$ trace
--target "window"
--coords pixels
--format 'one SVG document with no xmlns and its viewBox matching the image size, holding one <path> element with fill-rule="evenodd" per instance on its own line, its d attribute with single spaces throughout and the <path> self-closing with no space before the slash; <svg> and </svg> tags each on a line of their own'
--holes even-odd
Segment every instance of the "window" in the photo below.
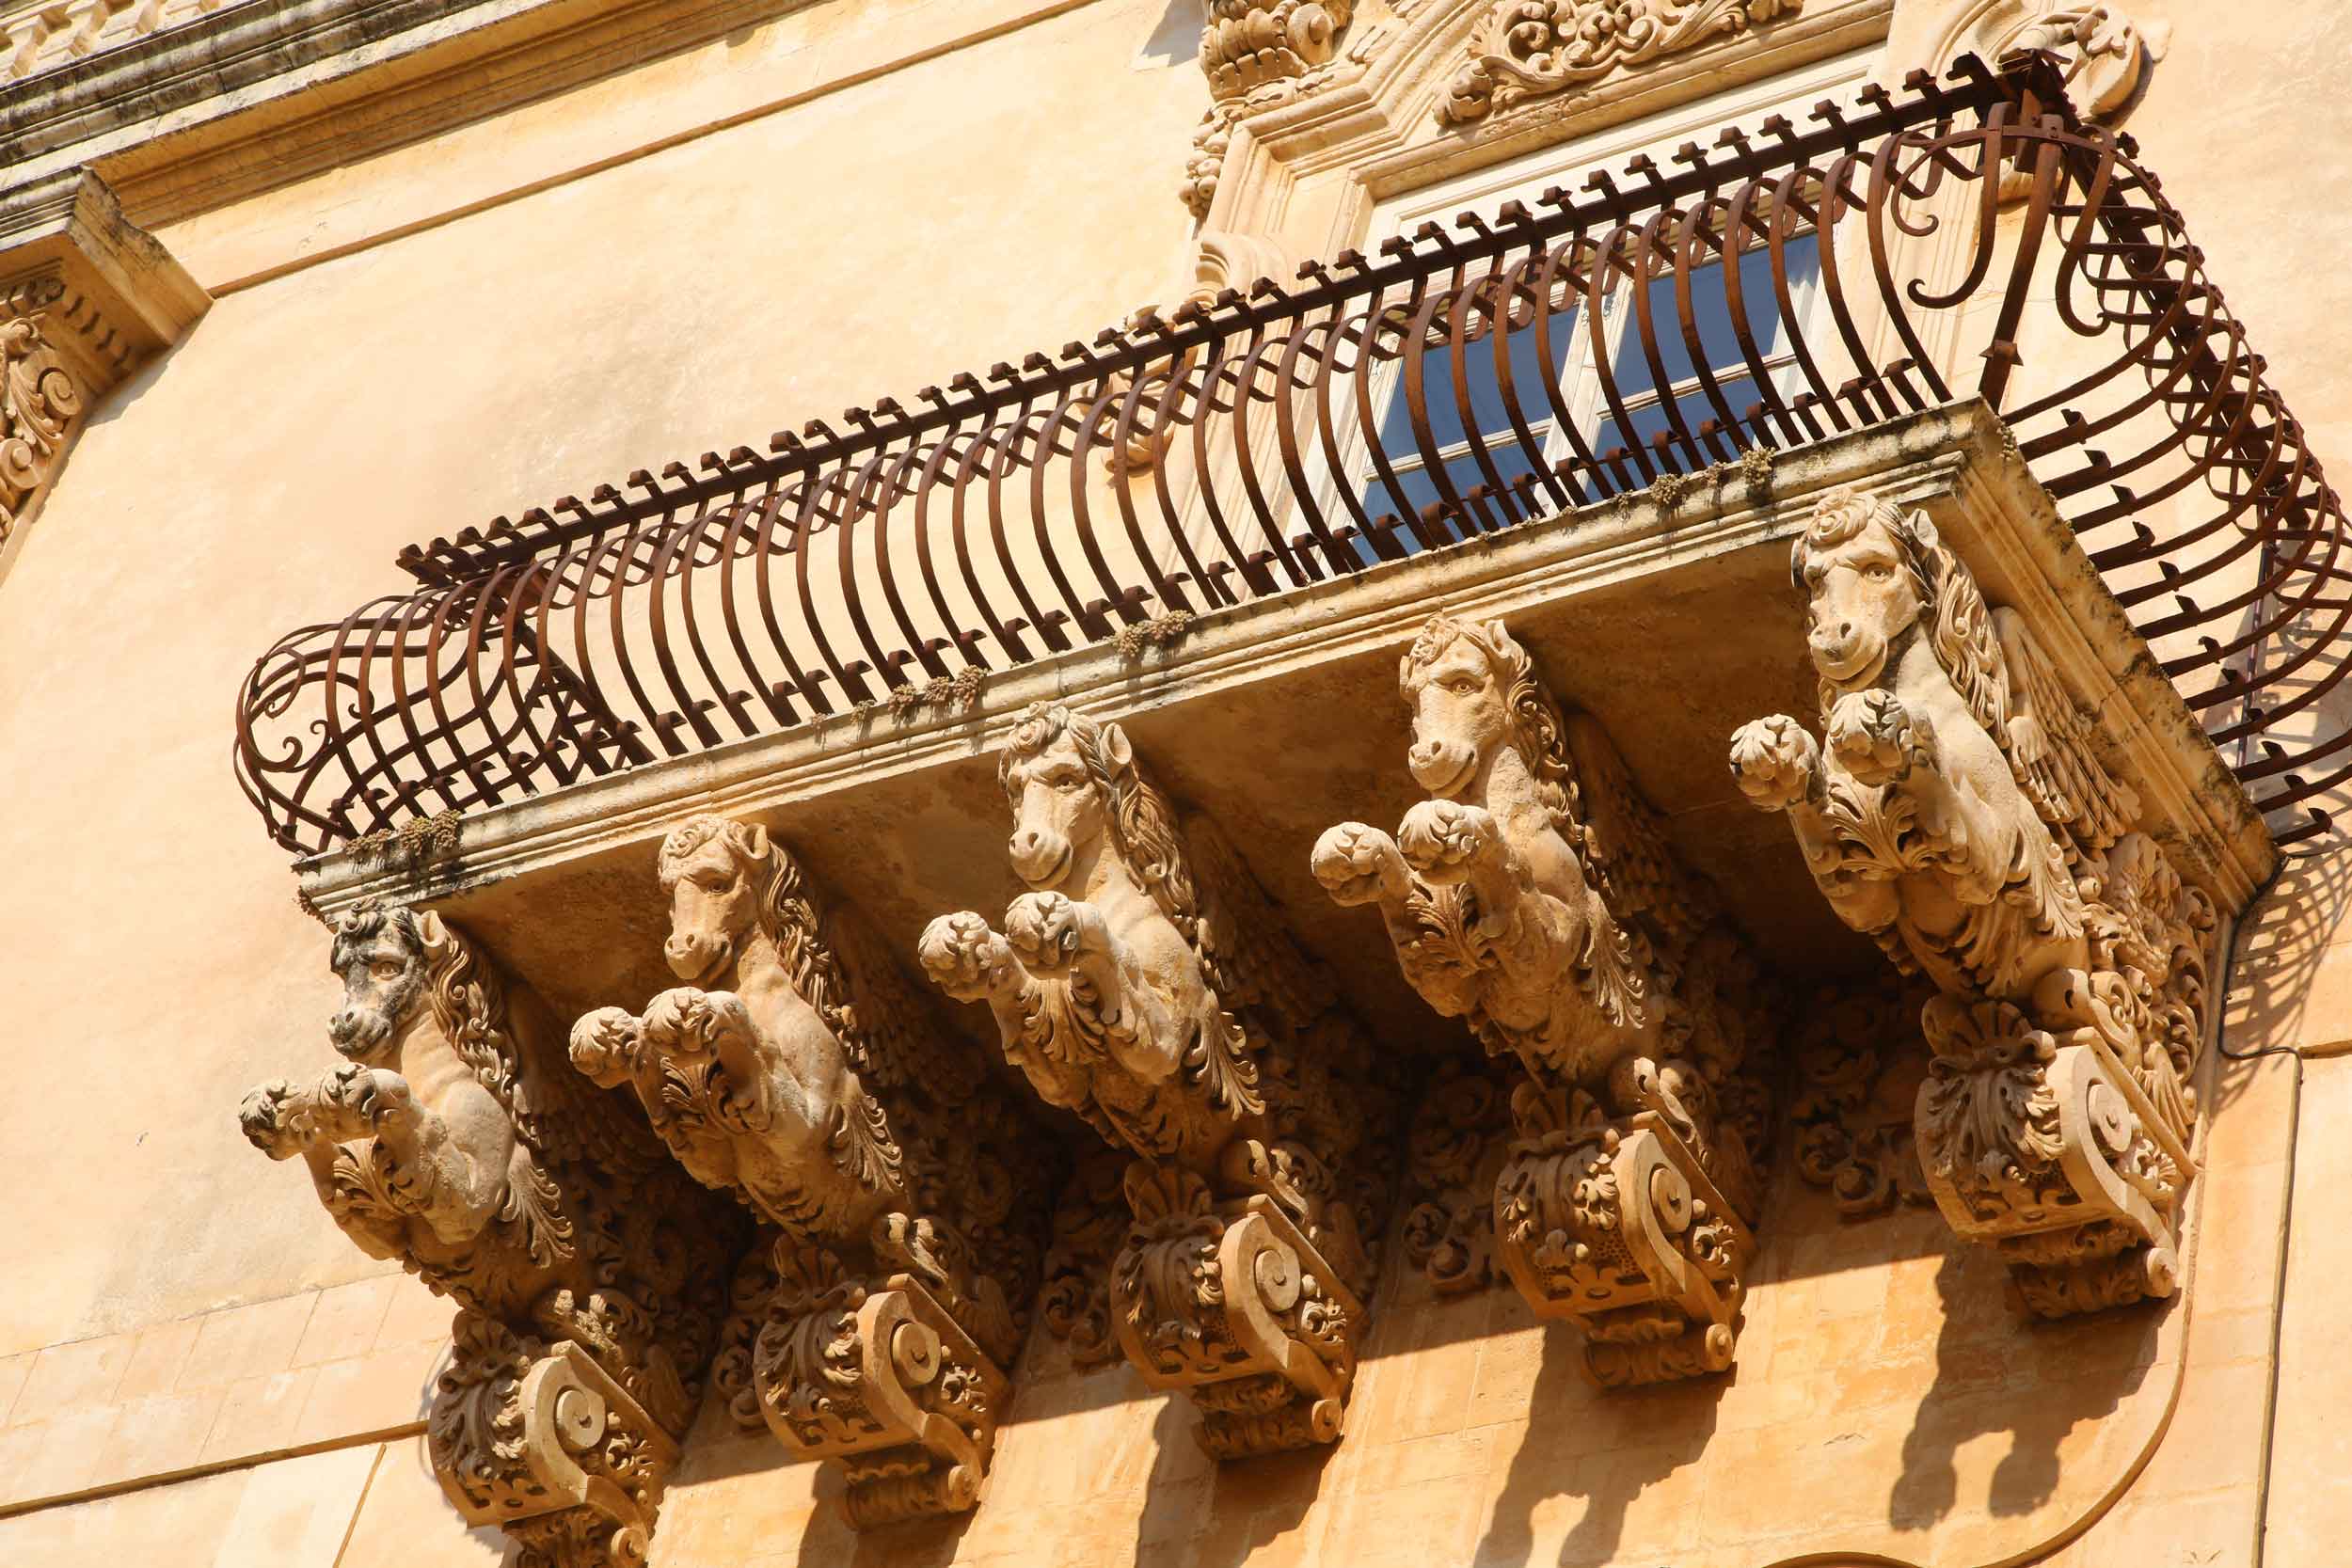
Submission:
<svg viewBox="0 0 2352 1568">
<path fill-rule="evenodd" d="M 1564 290 L 1550 301 L 1540 334 L 1525 299 L 1512 315 L 1503 344 L 1513 398 L 1505 400 L 1492 340 L 1477 329 L 1460 356 L 1459 385 L 1446 321 L 1437 321 L 1419 356 L 1407 355 L 1375 372 L 1376 443 L 1359 452 L 1352 477 L 1368 514 L 1415 524 L 1452 491 L 1477 513 L 1496 483 L 1529 496 L 1532 505 L 1488 505 L 1469 526 L 1552 509 L 1529 485 L 1537 468 L 1509 415 L 1512 400 L 1548 470 L 1655 448 L 1680 414 L 1684 429 L 1708 451 L 1728 455 L 1757 441 L 1747 430 L 1708 441 L 1707 426 L 1747 420 L 1767 397 L 1792 400 L 1806 384 L 1793 349 L 1795 336 L 1819 301 L 1820 266 L 1817 239 L 1806 232 L 1785 242 L 1779 279 L 1768 250 L 1745 241 L 1735 279 L 1725 279 L 1720 260 L 1692 269 L 1689 290 L 1695 358 L 1682 328 L 1677 280 L 1671 274 L 1647 283 L 1643 299 L 1613 267 L 1605 268 L 1598 333 L 1587 322 L 1588 298 Z M 1406 231 L 1466 210 L 1490 215 L 1514 199 L 1534 208 L 1537 192 L 1554 184 L 1579 188 L 1583 168 L 1619 172 L 1637 152 L 1668 168 L 1673 149 L 1733 122 L 1753 127 L 1769 114 L 1793 112 L 1863 80 L 1870 56 L 1867 53 L 1834 60 L 1740 92 L 1718 95 L 1661 116 L 1394 203 L 1375 215 L 1375 234 Z M 1611 467 L 1610 488 L 1644 483 L 1648 471 L 1629 456 Z M 1425 428 L 1416 430 L 1409 394 L 1408 361 L 1418 358 Z M 1729 303 L 1735 280 L 1751 341 L 1742 345 Z M 1438 536 L 1408 530 L 1395 536 L 1407 552 Z M 1545 382 L 1546 359 L 1559 388 L 1558 406 Z M 1645 309 L 1652 323 L 1647 348 L 1638 325 Z M 1677 439 L 1673 467 L 1692 467 Z"/>
</svg>

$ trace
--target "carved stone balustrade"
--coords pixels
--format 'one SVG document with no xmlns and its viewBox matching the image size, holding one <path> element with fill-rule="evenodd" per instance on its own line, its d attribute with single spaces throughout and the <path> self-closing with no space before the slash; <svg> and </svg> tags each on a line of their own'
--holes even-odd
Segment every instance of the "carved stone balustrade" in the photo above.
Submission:
<svg viewBox="0 0 2352 1568">
<path fill-rule="evenodd" d="M 700 1182 L 736 1196 L 772 1230 L 744 1266 L 719 1381 L 742 1424 L 766 1427 L 797 1457 L 843 1461 L 849 1516 L 860 1527 L 972 1508 L 980 1498 L 1039 1275 L 1051 1164 L 1019 1106 L 980 1076 L 980 1058 L 943 1039 L 930 999 L 909 987 L 856 918 L 820 896 L 793 855 L 757 825 L 701 816 L 670 832 L 660 848 L 660 880 L 670 900 L 669 967 L 686 986 L 661 992 L 639 1017 L 612 1006 L 583 1016 L 571 1034 L 571 1061 L 599 1085 L 631 1087 L 665 1145 Z"/>
<path fill-rule="evenodd" d="M 447 1495 L 471 1523 L 499 1525 L 536 1560 L 561 1568 L 611 1568 L 643 1561 L 665 1481 L 695 1407 L 724 1313 L 724 1275 L 741 1242 L 735 1217 L 675 1166 L 638 1118 L 570 1069 L 551 1012 L 470 938 L 437 914 L 397 906 L 354 910 L 336 924 L 331 959 L 346 989 L 328 1033 L 344 1061 L 304 1085 L 278 1080 L 253 1089 L 239 1113 L 244 1133 L 272 1159 L 300 1158 L 335 1223 L 370 1257 L 397 1260 L 461 1307 L 427 1419 L 431 1455 Z"/>
</svg>

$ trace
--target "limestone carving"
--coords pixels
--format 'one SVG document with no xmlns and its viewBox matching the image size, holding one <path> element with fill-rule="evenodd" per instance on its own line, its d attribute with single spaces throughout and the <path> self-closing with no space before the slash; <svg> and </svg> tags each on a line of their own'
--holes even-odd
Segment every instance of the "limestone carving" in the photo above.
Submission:
<svg viewBox="0 0 2352 1568">
<path fill-rule="evenodd" d="M 329 1213 L 366 1253 L 403 1263 L 460 1305 L 453 1349 L 428 1423 L 443 1484 L 470 1521 L 502 1525 L 544 1564 L 580 1566 L 641 1561 L 670 1455 L 689 1421 L 724 1307 L 716 1288 L 737 1243 L 732 1219 L 681 1175 L 623 1105 L 580 1080 L 564 1062 L 560 1033 L 544 1005 L 439 916 L 395 907 L 355 911 L 336 926 L 332 961 L 346 989 L 329 1033 L 344 1062 L 305 1087 L 276 1080 L 248 1094 L 239 1116 L 246 1135 L 272 1158 L 302 1158 Z"/>
<path fill-rule="evenodd" d="M 83 409 L 83 396 L 73 377 L 43 336 L 39 322 L 29 315 L 0 315 L 0 544 L 5 544 L 30 501 L 42 487 L 67 444 L 71 430 Z"/>
<path fill-rule="evenodd" d="M 1438 107 L 1438 119 L 1448 123 L 1469 124 L 1532 99 L 1557 94 L 1627 68 L 1638 66 L 1797 10 L 1803 0 L 1496 0 L 1471 37 L 1470 62 L 1455 75 Z"/>
<path fill-rule="evenodd" d="M 738 1288 L 738 1311 L 752 1314 L 748 1383 L 765 1424 L 798 1456 L 843 1460 L 850 1517 L 861 1525 L 972 1507 L 979 1498 L 1041 1251 L 1025 1217 L 1045 1203 L 1045 1179 L 1011 1098 L 982 1081 L 980 1066 L 932 1033 L 931 1009 L 847 911 L 827 911 L 796 859 L 758 825 L 699 816 L 672 831 L 660 847 L 660 877 L 672 907 L 666 958 L 686 986 L 659 994 L 641 1016 L 608 1007 L 583 1017 L 571 1033 L 572 1063 L 601 1085 L 632 1087 L 661 1138 L 697 1180 L 736 1196 L 771 1227 L 765 1290 Z"/>
<path fill-rule="evenodd" d="M 1934 1201 L 1921 1177 L 1909 1109 L 1916 1085 L 1907 1081 L 1921 1066 L 1905 1045 L 1918 1042 L 1922 994 L 1889 975 L 1883 984 L 1819 993 L 1801 1009 L 1789 1048 L 1796 1078 L 1787 1115 L 1794 1134 L 1797 1171 L 1804 1180 L 1828 1191 L 1842 1217 L 1863 1220 L 1896 1207 Z M 1899 1094 L 1900 1116 L 1888 1115 L 1884 1108 Z"/>
<path fill-rule="evenodd" d="M 1764 1138 L 1765 1096 L 1744 1069 L 1762 1027 L 1756 961 L 1724 920 L 1711 887 L 1683 870 L 1608 737 L 1589 716 L 1562 708 L 1505 626 L 1437 615 L 1403 659 L 1399 684 L 1414 716 L 1410 770 L 1433 798 L 1409 811 L 1394 838 L 1359 822 L 1328 830 L 1313 849 L 1312 871 L 1340 904 L 1377 906 L 1406 978 L 1439 1013 L 1465 1018 L 1492 1054 L 1517 1056 L 1534 1082 L 1514 1102 L 1520 1142 L 1502 1174 L 1498 1203 L 1518 1194 L 1517 1221 L 1497 1211 L 1502 1263 L 1539 1309 L 1578 1318 L 1593 1337 L 1588 1367 L 1607 1382 L 1681 1374 L 1700 1367 L 1670 1356 L 1627 1357 L 1607 1350 L 1619 1310 L 1638 1299 L 1653 1329 L 1688 1309 L 1710 1369 L 1728 1365 Z M 1722 1251 L 1734 1274 L 1711 1293 L 1682 1289 L 1679 1266 L 1633 1253 L 1652 1293 L 1625 1275 L 1601 1296 L 1549 1259 L 1558 1249 L 1620 1256 L 1625 1235 L 1702 1231 L 1718 1220 L 1737 1235 Z M 1622 1215 L 1563 1197 L 1617 1146 L 1660 1150 L 1699 1218 L 1669 1221 L 1664 1179 L 1629 1189 Z"/>
<path fill-rule="evenodd" d="M 1366 1083 L 1367 1045 L 1324 974 L 1300 955 L 1233 849 L 1205 818 L 1179 816 L 1147 778 L 1121 729 L 1041 705 L 1023 716 L 999 768 L 1016 820 L 1010 859 L 1032 891 L 1012 903 L 1001 933 L 975 912 L 940 916 L 922 935 L 923 965 L 952 996 L 991 1006 L 1008 1055 L 1048 1102 L 1075 1112 L 1140 1161 L 1124 1178 L 1134 1224 L 1112 1270 L 1111 1311 L 1120 1343 L 1155 1384 L 1187 1387 L 1209 1416 L 1202 1440 L 1221 1457 L 1333 1439 L 1349 1384 L 1371 1266 L 1359 1222 L 1381 1212 L 1376 1180 L 1362 1168 L 1358 1141 L 1377 1135 L 1383 1098 Z"/>
<path fill-rule="evenodd" d="M 1419 1091 L 1407 1146 L 1410 1201 L 1400 1237 L 1407 1260 L 1422 1270 L 1438 1294 L 1462 1294 L 1486 1287 L 1496 1275 L 1494 1194 L 1512 1144 L 1511 1082 L 1490 1065 L 1443 1058 Z"/>
<path fill-rule="evenodd" d="M 1355 0 L 1203 0 L 1206 16 L 1199 58 L 1211 89 L 1212 105 L 1196 134 L 1182 189 L 1185 204 L 1196 218 L 1205 218 L 1212 203 L 1233 127 L 1246 107 L 1266 106 L 1311 86 L 1313 72 L 1334 60 L 1341 36 L 1351 23 Z"/>
<path fill-rule="evenodd" d="M 2088 119 L 2109 121 L 2135 99 L 2151 68 L 2168 52 L 2171 30 L 2169 23 L 2137 24 L 2122 5 L 2076 4 L 2067 0 L 1977 0 L 1953 20 L 1937 56 L 1947 60 L 1969 52 L 1989 62 L 2021 51 L 2041 51 L 2056 56 L 2076 109 Z"/>
<path fill-rule="evenodd" d="M 2133 830 L 2139 805 L 2097 756 L 2094 730 L 2019 613 L 1991 606 L 1926 515 L 1842 491 L 1820 501 L 1794 551 L 1794 578 L 1810 601 L 1808 641 L 1819 675 L 1826 748 L 1792 720 L 1778 716 L 1748 724 L 1733 738 L 1733 775 L 1756 805 L 1787 812 L 1816 880 L 1841 920 L 1876 940 L 1899 970 L 1934 987 L 1922 1021 L 1934 1058 L 1914 1117 L 1928 1185 L 1957 1229 L 1998 1243 L 2032 1308 L 2051 1317 L 2170 1291 L 2175 1265 L 2174 1200 L 2192 1169 L 2187 1151 L 2197 1116 L 2191 1082 L 2205 1032 L 2204 967 L 2215 913 L 2147 834 Z"/>
</svg>

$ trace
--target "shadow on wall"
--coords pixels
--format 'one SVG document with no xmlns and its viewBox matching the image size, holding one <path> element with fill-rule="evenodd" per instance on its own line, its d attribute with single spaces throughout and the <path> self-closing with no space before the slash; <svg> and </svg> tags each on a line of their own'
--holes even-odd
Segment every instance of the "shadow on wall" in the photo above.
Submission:
<svg viewBox="0 0 2352 1568">
<path fill-rule="evenodd" d="M 1145 70 L 1190 63 L 1198 59 L 1203 28 L 1203 8 L 1199 0 L 1165 0 L 1165 10 L 1133 62 L 1133 69 Z"/>
<path fill-rule="evenodd" d="M 2332 944 L 2344 940 L 2344 923 L 2352 900 L 2352 848 L 2301 853 L 2286 861 L 2277 880 L 2240 931 L 2223 1014 L 2223 1046 L 2233 1053 L 2283 1046 L 2321 1048 L 2352 1038 L 2352 1014 L 2333 1005 L 2316 980 Z M 2229 1070 L 2226 1062 L 2214 1082 L 2212 1111 L 2222 1110 L 2253 1081 L 2250 1073 Z"/>
<path fill-rule="evenodd" d="M 1534 1562 L 1537 1506 L 1555 1497 L 1581 1495 L 1589 1504 L 1559 1546 L 1556 1560 L 1562 1565 L 1613 1562 L 1624 1538 L 1629 1509 L 1642 1493 L 1702 1458 L 1716 1432 L 1720 1386 L 1706 1380 L 1613 1391 L 1610 1396 L 1629 1426 L 1671 1435 L 1666 1441 L 1584 1455 L 1564 1479 L 1560 1456 L 1540 1434 L 1589 1409 L 1594 1397 L 1580 1366 L 1584 1348 L 1578 1334 L 1556 1326 L 1544 1336 L 1542 1358 L 1530 1402 L 1527 1434 L 1513 1452 L 1503 1485 L 1471 1559 L 1478 1562 Z"/>
<path fill-rule="evenodd" d="M 1961 1502 L 1960 1450 L 1983 1437 L 2007 1438 L 2010 1446 L 1991 1470 L 1985 1511 L 1996 1518 L 2022 1517 L 2042 1510 L 2058 1492 L 2066 1437 L 2078 1426 L 2094 1426 L 2113 1415 L 2144 1381 L 2165 1321 L 2181 1307 L 2181 1296 L 2154 1307 L 2146 1304 L 2058 1323 L 2034 1321 L 2009 1300 L 2006 1265 L 1994 1248 L 1953 1242 L 1933 1280 L 1943 1308 L 1935 1346 L 1935 1383 L 1917 1406 L 1901 1448 L 1901 1467 L 1888 1496 L 1887 1520 L 1898 1530 L 1927 1530 L 1950 1516 Z"/>
</svg>

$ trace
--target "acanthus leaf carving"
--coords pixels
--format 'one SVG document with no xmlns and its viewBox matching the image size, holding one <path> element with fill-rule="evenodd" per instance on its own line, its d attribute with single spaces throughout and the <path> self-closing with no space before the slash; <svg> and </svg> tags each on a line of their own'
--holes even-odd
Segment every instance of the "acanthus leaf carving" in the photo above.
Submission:
<svg viewBox="0 0 2352 1568">
<path fill-rule="evenodd" d="M 1363 1223 L 1385 1212 L 1383 1179 L 1359 1148 L 1388 1120 L 1387 1091 L 1372 1081 L 1369 1043 L 1325 973 L 1299 952 L 1244 863 L 1210 820 L 1180 815 L 1146 776 L 1122 729 L 1043 704 L 1026 712 L 1009 738 L 999 773 L 1016 821 L 1010 857 L 1030 891 L 1013 901 L 1000 931 L 970 911 L 935 918 L 917 945 L 926 972 L 953 997 L 991 1007 L 1008 1057 L 1047 1102 L 1072 1111 L 1139 1160 L 1123 1182 L 1135 1222 L 1111 1267 L 1110 1314 L 1125 1354 L 1162 1386 L 1184 1386 L 1204 1412 L 1202 1441 L 1222 1457 L 1334 1436 L 1352 1374 L 1352 1334 L 1321 1339 L 1342 1304 L 1356 1326 L 1375 1266 Z M 1197 1265 L 1230 1285 L 1212 1255 L 1237 1235 L 1277 1240 L 1251 1257 L 1277 1259 L 1311 1285 L 1303 1306 L 1263 1308 L 1263 1341 L 1250 1357 L 1218 1353 L 1169 1360 L 1190 1323 L 1231 1351 L 1219 1329 L 1180 1309 L 1174 1272 Z M 1284 1316 L 1321 1351 L 1277 1352 Z M 1325 1354 L 1341 1369 L 1321 1381 L 1298 1355 Z M 1295 1410 L 1277 1385 L 1306 1400 Z"/>
<path fill-rule="evenodd" d="M 1440 121 L 1467 125 L 1532 99 L 1552 95 L 1692 47 L 1711 38 L 1732 35 L 1798 9 L 1803 0 L 1498 0 L 1480 23 L 1470 40 L 1470 60 L 1453 80 L 1438 108 Z"/>
<path fill-rule="evenodd" d="M 1199 59 L 1211 89 L 1212 105 L 1196 133 L 1181 192 L 1186 206 L 1196 218 L 1207 217 L 1234 125 L 1246 108 L 1268 106 L 1310 89 L 1338 55 L 1340 40 L 1353 19 L 1355 0 L 1204 0 L 1205 17 Z"/>
<path fill-rule="evenodd" d="M 1043 1250 L 1032 1226 L 1049 1180 L 1025 1117 L 973 1060 L 943 1047 L 929 1000 L 908 984 L 850 911 L 828 906 L 794 855 L 759 825 L 709 816 L 682 822 L 662 842 L 658 870 L 672 913 L 666 958 L 684 985 L 658 995 L 641 1017 L 606 1007 L 580 1018 L 571 1035 L 572 1064 L 601 1085 L 630 1087 L 678 1162 L 702 1183 L 733 1195 L 767 1225 L 766 1260 L 748 1257 L 738 1272 L 717 1373 L 739 1427 L 763 1422 L 796 1457 L 838 1461 L 849 1481 L 846 1509 L 860 1528 L 977 1503 Z"/>
<path fill-rule="evenodd" d="M 0 545 L 4 545 L 61 457 L 84 408 L 83 391 L 55 348 L 48 343 L 38 318 L 15 308 L 21 301 L 11 298 L 8 312 L 0 313 Z"/>
<path fill-rule="evenodd" d="M 1400 689 L 1414 717 L 1409 769 L 1432 798 L 1410 809 L 1394 837 L 1358 822 L 1327 831 L 1312 851 L 1311 870 L 1338 903 L 1377 907 L 1405 975 L 1439 1014 L 1463 1018 L 1493 1055 L 1517 1058 L 1528 1077 L 1513 1099 L 1520 1132 L 1494 1187 L 1497 1243 L 1508 1273 L 1537 1310 L 1577 1317 L 1594 1336 L 1591 1367 L 1607 1383 L 1718 1370 L 1729 1364 L 1769 1132 L 1770 1099 L 1753 1060 L 1769 1048 L 1771 1010 L 1757 961 L 1724 918 L 1712 886 L 1684 870 L 1607 735 L 1590 716 L 1564 707 L 1536 674 L 1532 657 L 1501 623 L 1472 623 L 1440 612 L 1425 625 L 1399 666 Z M 1617 1316 L 1584 1310 L 1596 1298 L 1554 1266 L 1551 1245 L 1615 1248 L 1619 1222 L 1592 1216 L 1564 1229 L 1558 1205 L 1619 1146 L 1664 1151 L 1660 1178 L 1733 1228 L 1664 1222 L 1681 1210 L 1644 1195 L 1633 1218 L 1656 1243 L 1648 1264 L 1619 1263 L 1604 1294 Z M 1733 1271 L 1719 1288 L 1686 1290 L 1672 1254 L 1690 1243 Z M 1621 1348 L 1622 1309 L 1639 1309 L 1647 1351 Z M 1697 1349 L 1657 1349 L 1689 1330 Z"/>
<path fill-rule="evenodd" d="M 1875 1216 L 1899 1206 L 1933 1203 L 1919 1169 L 1909 1106 L 1916 1092 L 1899 1076 L 1914 1065 L 1903 1042 L 1919 1040 L 1918 1012 L 1924 1000 L 1888 975 L 1884 983 L 1848 991 L 1824 991 L 1804 1007 L 1790 1044 L 1796 1081 L 1788 1108 L 1798 1174 L 1809 1183 L 1828 1190 L 1841 1216 L 1851 1220 Z M 1889 1078 L 1903 1096 L 1900 1117 L 1885 1113 Z"/>
<path fill-rule="evenodd" d="M 1997 1245 L 2031 1310 L 2051 1317 L 2170 1293 L 2177 1270 L 2177 1196 L 2194 1171 L 2195 1073 L 2205 1033 L 2205 969 L 2216 913 L 2136 822 L 2139 802 L 2098 756 L 2096 731 L 2018 611 L 1992 606 L 1926 515 L 1841 490 L 1820 499 L 1792 554 L 1793 578 L 1806 594 L 1826 747 L 1785 715 L 1751 722 L 1732 738 L 1733 777 L 1758 808 L 1786 812 L 1816 881 L 1841 920 L 1876 940 L 1898 970 L 1933 986 L 1921 1022 L 1934 1057 L 1914 1110 L 1914 1133 L 1929 1187 L 1956 1231 Z"/>
<path fill-rule="evenodd" d="M 359 909 L 336 924 L 331 961 L 346 990 L 328 1031 L 344 1062 L 304 1087 L 278 1080 L 251 1091 L 239 1112 L 246 1135 L 273 1159 L 302 1158 L 324 1206 L 362 1251 L 400 1262 L 459 1304 L 453 1370 L 441 1380 L 431 1427 L 443 1484 L 477 1522 L 497 1522 L 538 1561 L 571 1568 L 640 1561 L 675 1444 L 690 1420 L 724 1310 L 716 1287 L 738 1243 L 735 1218 L 676 1170 L 638 1120 L 570 1070 L 552 1015 L 467 936 L 436 914 L 395 906 Z"/>
</svg>

